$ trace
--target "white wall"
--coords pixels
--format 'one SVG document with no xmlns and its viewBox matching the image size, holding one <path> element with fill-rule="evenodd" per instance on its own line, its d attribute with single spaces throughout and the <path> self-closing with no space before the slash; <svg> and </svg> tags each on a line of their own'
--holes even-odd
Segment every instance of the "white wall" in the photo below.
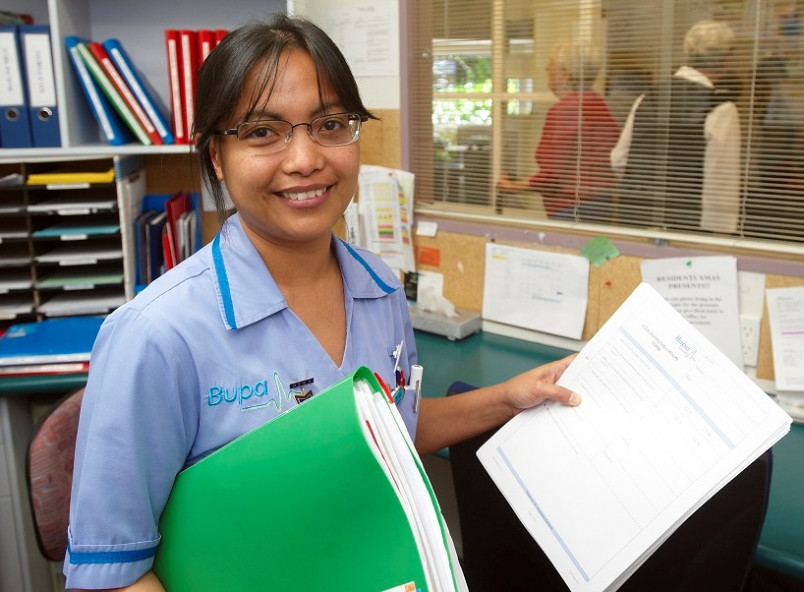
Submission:
<svg viewBox="0 0 804 592">
<path fill-rule="evenodd" d="M 288 11 L 312 19 L 336 40 L 349 61 L 357 80 L 364 103 L 370 109 L 399 109 L 401 104 L 400 83 L 400 65 L 399 0 L 288 0 Z M 367 27 L 372 22 L 382 24 L 373 31 L 368 31 Z"/>
</svg>

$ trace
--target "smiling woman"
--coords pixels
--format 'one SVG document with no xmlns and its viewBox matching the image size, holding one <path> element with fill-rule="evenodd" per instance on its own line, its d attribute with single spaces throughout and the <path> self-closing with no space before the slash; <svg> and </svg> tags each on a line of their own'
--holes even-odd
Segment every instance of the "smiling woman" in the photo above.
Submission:
<svg viewBox="0 0 804 592">
<path fill-rule="evenodd" d="M 256 127 L 262 132 L 256 136 L 220 136 L 211 130 L 214 140 L 209 142 L 209 158 L 217 184 L 225 183 L 245 231 L 282 288 L 293 289 L 286 281 L 294 283 L 301 270 L 308 270 L 312 277 L 303 280 L 303 290 L 291 294 L 300 300 L 311 295 L 313 287 L 320 286 L 322 295 L 335 292 L 340 286 L 321 284 L 321 279 L 328 277 L 337 283 L 339 275 L 330 265 L 329 247 L 331 231 L 355 193 L 359 166 L 359 147 L 356 134 L 347 126 L 346 142 L 323 145 L 314 139 L 320 137 L 318 126 L 315 133 L 287 135 L 265 144 L 267 126 Z M 248 93 L 237 103 L 234 120 L 240 129 L 253 131 L 252 120 L 263 121 L 267 119 L 301 122 L 317 120 L 329 112 L 339 113 L 344 110 L 328 81 L 319 83 L 315 64 L 307 52 L 292 48 L 283 57 L 280 68 L 268 81 L 261 81 L 264 69 L 257 67 L 249 76 L 252 88 L 264 88 L 263 95 L 255 105 Z M 198 126 L 200 138 L 211 133 Z M 272 124 L 292 130 L 292 123 Z M 314 306 L 310 312 L 320 311 L 321 306 Z M 278 256 L 280 251 L 291 256 Z M 292 260 L 303 255 L 305 260 Z M 360 114 L 354 117 L 359 124 Z M 313 252 L 319 256 L 311 258 Z"/>
<path fill-rule="evenodd" d="M 196 102 L 198 114 L 195 121 L 196 146 L 220 216 L 225 216 L 223 190 L 209 151 L 217 135 L 234 135 L 239 139 L 245 139 L 253 129 L 247 122 L 273 120 L 271 131 L 277 132 L 285 143 L 275 147 L 280 150 L 288 144 L 299 121 L 308 126 L 310 140 L 320 135 L 308 122 L 324 115 L 347 114 L 348 129 L 352 131 L 351 141 L 328 145 L 350 144 L 358 139 L 361 122 L 375 117 L 363 106 L 356 83 L 340 50 L 330 51 L 324 49 L 333 44 L 319 28 L 311 27 L 305 31 L 305 37 L 277 34 L 267 37 L 260 24 L 255 23 L 241 28 L 236 39 L 226 39 L 217 50 L 221 57 L 203 65 L 216 82 L 205 89 L 199 86 Z M 298 102 L 296 92 L 309 92 L 312 111 L 302 119 L 288 121 L 288 115 L 275 112 L 276 104 L 269 106 L 264 102 L 274 96 L 294 104 Z M 312 78 L 296 81 L 304 85 L 287 89 L 288 62 L 292 54 L 297 50 L 308 57 L 310 69 L 305 73 Z M 261 137 L 268 130 L 259 127 Z"/>
<path fill-rule="evenodd" d="M 354 195 L 358 181 L 360 123 L 373 117 L 361 101 L 354 78 L 337 46 L 317 27 L 308 21 L 279 15 L 267 23 L 253 23 L 231 32 L 210 54 L 199 73 L 194 132 L 201 165 L 223 221 L 221 232 L 204 248 L 169 271 L 106 319 L 95 343 L 79 428 L 71 506 L 69 548 L 64 567 L 70 589 L 164 590 L 151 568 L 160 539 L 158 524 L 177 474 L 236 438 L 260 426 L 365 365 L 391 384 L 395 369 L 407 376 L 418 359 L 406 297 L 398 278 L 376 255 L 339 241 L 331 231 Z M 548 398 L 577 405 L 577 396 L 554 383 L 569 362 L 564 360 L 528 371 L 498 385 L 437 401 L 423 401 L 414 409 L 414 397 L 406 397 L 397 408 L 420 453 L 428 453 L 501 424 L 515 414 Z M 227 192 L 237 211 L 226 219 L 223 203 Z M 281 550 L 283 541 L 267 541 Z M 257 398 L 277 404 L 255 404 Z"/>
</svg>

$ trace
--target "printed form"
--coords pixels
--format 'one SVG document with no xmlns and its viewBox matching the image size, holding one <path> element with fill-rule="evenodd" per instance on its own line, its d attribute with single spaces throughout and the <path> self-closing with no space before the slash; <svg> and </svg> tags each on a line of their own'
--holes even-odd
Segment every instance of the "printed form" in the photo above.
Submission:
<svg viewBox="0 0 804 592">
<path fill-rule="evenodd" d="M 770 325 L 775 387 L 776 387 L 777 402 L 798 421 L 804 421 L 804 286 L 767 289 L 766 294 Z"/>
<path fill-rule="evenodd" d="M 771 331 L 775 382 L 778 391 L 797 391 L 804 394 L 804 287 L 770 288 L 766 293 Z"/>
<path fill-rule="evenodd" d="M 561 377 L 560 383 L 580 393 L 584 401 L 576 409 L 550 403 L 522 413 L 506 424 L 478 452 L 479 458 L 509 503 L 573 591 L 598 591 L 615 589 L 676 529 L 681 522 L 740 471 L 789 431 L 790 417 L 650 286 L 642 283 L 585 347 Z"/>
<path fill-rule="evenodd" d="M 488 320 L 575 339 L 581 339 L 586 314 L 589 277 L 589 260 L 577 255 L 542 251 L 487 242 L 486 251 L 482 315 L 484 320 Z"/>
</svg>

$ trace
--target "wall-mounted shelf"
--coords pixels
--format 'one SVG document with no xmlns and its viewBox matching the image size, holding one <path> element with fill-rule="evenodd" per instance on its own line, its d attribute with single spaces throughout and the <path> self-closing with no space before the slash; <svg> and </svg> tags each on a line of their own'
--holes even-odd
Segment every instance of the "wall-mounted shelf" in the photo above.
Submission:
<svg viewBox="0 0 804 592">
<path fill-rule="evenodd" d="M 135 2 L 110 2 L 106 0 L 9 0 L 2 5 L 4 10 L 32 15 L 36 24 L 46 24 L 50 26 L 61 148 L 45 149 L 10 149 L 0 147 L 0 163 L 29 162 L 50 160 L 113 157 L 118 155 L 187 153 L 191 149 L 188 145 L 145 146 L 139 142 L 120 146 L 112 146 L 105 142 L 89 107 L 64 45 L 65 37 L 72 35 L 95 41 L 115 38 L 120 41 L 147 85 L 151 87 L 164 114 L 168 115 L 169 97 L 164 29 L 233 29 L 249 20 L 262 19 L 275 12 L 287 10 L 287 2 L 280 0 L 237 0 L 229 4 L 208 1 L 178 0 L 171 2 L 160 0 L 139 0 Z"/>
<path fill-rule="evenodd" d="M 140 144 L 132 144 L 121 146 L 113 146 L 106 144 L 88 144 L 80 146 L 56 148 L 34 148 L 0 149 L 0 164 L 7 164 L 45 162 L 60 160 L 68 161 L 73 160 L 84 160 L 131 155 L 188 154 L 194 151 L 191 145 L 182 145 L 144 146 Z"/>
<path fill-rule="evenodd" d="M 91 160 L 23 162 L 15 165 L 5 165 L 0 169 L 4 175 L 18 175 L 18 182 L 0 186 L 0 209 L 3 213 L 3 221 L 0 225 L 0 319 L 6 322 L 38 320 L 50 316 L 106 314 L 134 295 L 134 247 L 131 235 L 132 218 L 139 212 L 146 186 L 142 158 L 137 156 L 117 157 Z M 54 171 L 76 173 L 75 181 L 60 183 L 29 184 L 29 175 Z M 114 168 L 115 176 L 111 182 L 81 182 L 82 173 Z"/>
</svg>

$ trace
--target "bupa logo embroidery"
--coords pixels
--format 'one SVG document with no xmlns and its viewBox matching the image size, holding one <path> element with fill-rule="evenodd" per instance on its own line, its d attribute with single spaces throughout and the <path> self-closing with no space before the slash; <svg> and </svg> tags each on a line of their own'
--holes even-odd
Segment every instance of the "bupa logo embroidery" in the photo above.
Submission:
<svg viewBox="0 0 804 592">
<path fill-rule="evenodd" d="M 236 385 L 231 387 L 216 385 L 209 387 L 207 398 L 208 406 L 212 407 L 223 404 L 236 404 L 244 411 L 257 409 L 273 405 L 278 413 L 293 397 L 296 403 L 299 395 L 304 395 L 303 391 L 292 389 L 286 392 L 277 372 L 273 372 L 273 379 L 275 386 L 275 396 L 269 393 L 269 380 L 259 381 L 253 384 Z"/>
</svg>

